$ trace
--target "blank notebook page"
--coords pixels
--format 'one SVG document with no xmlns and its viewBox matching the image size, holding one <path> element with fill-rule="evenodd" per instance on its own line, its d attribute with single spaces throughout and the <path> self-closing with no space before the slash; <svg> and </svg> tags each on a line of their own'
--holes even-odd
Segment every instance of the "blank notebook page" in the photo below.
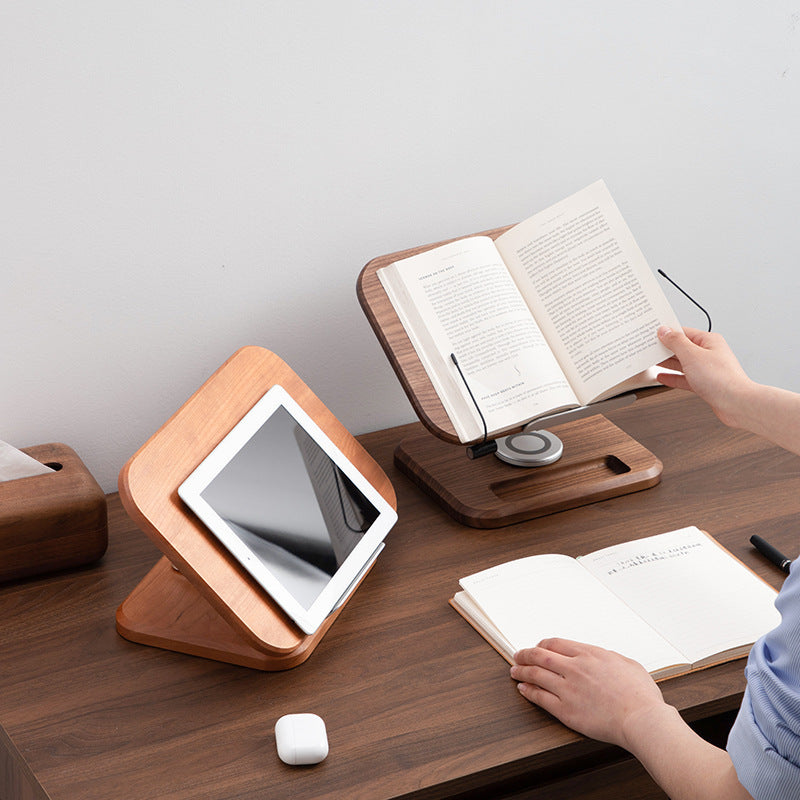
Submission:
<svg viewBox="0 0 800 800">
<path fill-rule="evenodd" d="M 756 640 L 778 624 L 780 616 L 774 606 L 776 591 L 699 529 L 692 527 L 611 547 L 581 558 L 580 563 L 599 578 L 624 602 L 634 608 L 669 641 L 685 654 L 687 661 L 695 663 L 707 657 Z"/>
<path fill-rule="evenodd" d="M 639 617 L 608 591 L 575 560 L 562 555 L 546 555 L 525 558 L 503 564 L 462 579 L 460 585 L 510 642 L 515 650 L 536 645 L 543 639 L 556 636 L 589 643 L 617 651 L 638 661 L 649 671 L 669 665 L 684 663 L 683 657 Z"/>
</svg>

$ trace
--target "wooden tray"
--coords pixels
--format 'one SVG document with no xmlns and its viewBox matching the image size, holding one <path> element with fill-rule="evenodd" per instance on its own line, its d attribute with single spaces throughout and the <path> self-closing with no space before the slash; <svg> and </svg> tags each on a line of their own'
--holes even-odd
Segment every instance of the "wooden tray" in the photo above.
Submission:
<svg viewBox="0 0 800 800">
<path fill-rule="evenodd" d="M 398 468 L 463 524 L 478 528 L 495 528 L 651 487 L 660 481 L 662 463 L 653 454 L 604 417 L 596 415 L 546 428 L 563 441 L 564 454 L 560 460 L 548 466 L 529 468 L 511 466 L 492 456 L 474 460 L 468 459 L 464 448 L 457 448 L 428 434 L 413 436 L 401 441 L 393 457 Z"/>
</svg>

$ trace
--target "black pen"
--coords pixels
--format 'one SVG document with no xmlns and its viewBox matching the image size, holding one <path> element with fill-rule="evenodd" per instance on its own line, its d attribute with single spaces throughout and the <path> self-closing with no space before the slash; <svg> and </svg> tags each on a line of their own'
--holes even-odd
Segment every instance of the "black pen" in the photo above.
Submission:
<svg viewBox="0 0 800 800">
<path fill-rule="evenodd" d="M 750 539 L 751 544 L 772 563 L 777 566 L 787 574 L 790 570 L 791 560 L 784 555 L 773 546 L 757 535 L 753 535 Z"/>
</svg>

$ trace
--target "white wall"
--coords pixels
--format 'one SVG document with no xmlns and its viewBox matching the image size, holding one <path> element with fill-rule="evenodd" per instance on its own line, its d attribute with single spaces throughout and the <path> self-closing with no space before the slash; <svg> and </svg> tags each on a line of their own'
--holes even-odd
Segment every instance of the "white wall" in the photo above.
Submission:
<svg viewBox="0 0 800 800">
<path fill-rule="evenodd" d="M 798 300 L 800 152 L 800 8 L 796 3 L 695 0 L 691 2 L 478 2 L 471 0 L 384 2 L 153 1 L 78 0 L 49 2 L 4 0 L 0 5 L 0 233 L 2 380 L 0 391 L 0 437 L 19 447 L 60 440 L 74 447 L 108 492 L 122 464 L 227 356 L 243 344 L 259 344 L 281 354 L 355 434 L 412 420 L 414 415 L 356 300 L 355 277 L 370 258 L 414 245 L 517 221 L 603 176 L 652 266 L 664 268 L 707 305 L 754 377 L 800 389 Z M 689 306 L 670 294 L 686 324 L 702 322 Z"/>
</svg>

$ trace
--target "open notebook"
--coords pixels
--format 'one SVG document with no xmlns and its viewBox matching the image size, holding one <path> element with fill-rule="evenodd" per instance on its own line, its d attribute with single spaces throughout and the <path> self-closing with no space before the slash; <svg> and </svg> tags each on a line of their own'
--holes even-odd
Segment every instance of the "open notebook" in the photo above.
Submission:
<svg viewBox="0 0 800 800">
<path fill-rule="evenodd" d="M 609 547 L 575 559 L 564 555 L 537 555 L 504 563 L 460 579 L 461 590 L 451 600 L 451 605 L 511 663 L 515 652 L 550 637 L 573 639 L 617 651 L 641 663 L 656 678 L 664 678 L 746 655 L 755 640 L 778 624 L 780 616 L 774 605 L 777 592 L 710 536 L 694 527 L 690 527 Z"/>
</svg>

